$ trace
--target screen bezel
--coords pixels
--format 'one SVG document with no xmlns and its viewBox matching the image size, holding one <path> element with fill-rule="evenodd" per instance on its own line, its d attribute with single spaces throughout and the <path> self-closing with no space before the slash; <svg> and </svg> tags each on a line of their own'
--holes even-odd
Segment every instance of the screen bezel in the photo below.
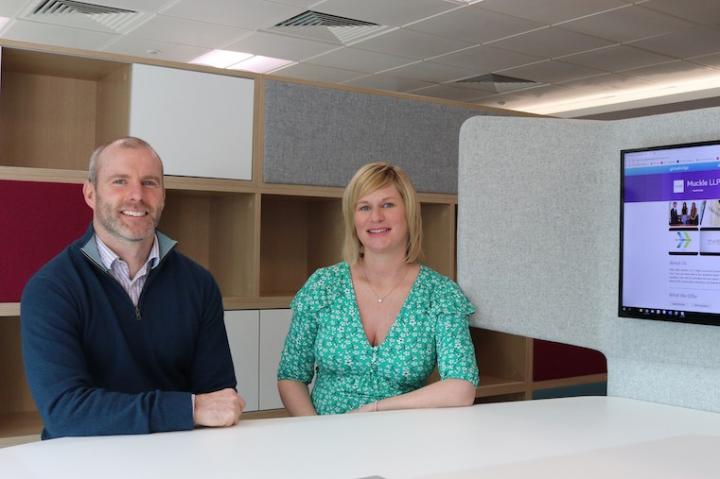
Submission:
<svg viewBox="0 0 720 479">
<path fill-rule="evenodd" d="M 628 153 L 634 153 L 660 150 L 681 149 L 708 146 L 720 146 L 720 139 L 707 141 L 665 145 L 620 150 L 620 198 L 619 205 L 620 213 L 619 244 L 619 262 L 618 317 L 675 322 L 719 326 L 720 326 L 720 313 L 707 313 L 691 311 L 682 311 L 682 317 L 680 314 L 674 315 L 675 311 L 658 309 L 651 306 L 647 308 L 629 307 L 623 307 L 623 279 L 624 239 L 625 157 Z"/>
</svg>

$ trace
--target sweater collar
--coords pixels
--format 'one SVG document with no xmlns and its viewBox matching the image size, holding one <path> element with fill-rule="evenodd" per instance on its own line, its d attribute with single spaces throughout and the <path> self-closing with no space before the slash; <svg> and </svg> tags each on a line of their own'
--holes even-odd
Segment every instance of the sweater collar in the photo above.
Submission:
<svg viewBox="0 0 720 479">
<path fill-rule="evenodd" d="M 80 240 L 80 250 L 89 258 L 104 270 L 106 269 L 102 261 L 100 253 L 98 249 L 96 241 L 94 240 L 95 232 L 91 222 L 86 232 Z M 177 242 L 156 229 L 155 231 L 159 248 L 159 257 L 158 264 L 163 261 L 164 257 L 174 248 Z"/>
</svg>

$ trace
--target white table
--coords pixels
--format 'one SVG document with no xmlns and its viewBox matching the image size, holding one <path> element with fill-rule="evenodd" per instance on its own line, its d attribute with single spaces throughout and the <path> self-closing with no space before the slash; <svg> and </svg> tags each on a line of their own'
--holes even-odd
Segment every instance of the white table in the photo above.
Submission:
<svg viewBox="0 0 720 479">
<path fill-rule="evenodd" d="M 481 405 L 465 408 L 401 411 L 306 418 L 247 420 L 232 428 L 146 435 L 59 439 L 0 449 L 0 477 L 5 478 L 190 478 L 291 478 L 334 479 L 379 476 L 389 479 L 414 478 L 601 478 L 720 478 L 720 414 L 618 398 L 583 397 Z"/>
</svg>

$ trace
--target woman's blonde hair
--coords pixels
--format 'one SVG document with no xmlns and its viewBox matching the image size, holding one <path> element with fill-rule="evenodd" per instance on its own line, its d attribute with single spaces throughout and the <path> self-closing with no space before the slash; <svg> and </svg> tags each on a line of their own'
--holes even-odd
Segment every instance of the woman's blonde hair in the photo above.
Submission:
<svg viewBox="0 0 720 479">
<path fill-rule="evenodd" d="M 363 256 L 363 247 L 357 235 L 354 220 L 355 209 L 359 199 L 373 192 L 391 185 L 395 186 L 404 202 L 408 232 L 405 263 L 414 263 L 421 256 L 422 248 L 422 228 L 421 209 L 414 186 L 408 176 L 401 168 L 382 162 L 376 162 L 362 166 L 355 174 L 345 189 L 342 202 L 345 230 L 343 249 L 343 257 L 348 264 L 353 265 Z"/>
</svg>

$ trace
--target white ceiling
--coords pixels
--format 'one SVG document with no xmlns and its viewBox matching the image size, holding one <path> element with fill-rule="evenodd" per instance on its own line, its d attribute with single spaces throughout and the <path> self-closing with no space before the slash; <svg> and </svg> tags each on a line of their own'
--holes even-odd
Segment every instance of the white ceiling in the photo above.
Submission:
<svg viewBox="0 0 720 479">
<path fill-rule="evenodd" d="M 272 73 L 282 76 L 411 93 L 505 108 L 571 117 L 716 96 L 720 88 L 720 0 L 481 0 L 468 3 L 452 0 L 95 0 L 90 3 L 139 11 L 121 26 L 110 26 L 94 17 L 78 14 L 32 16 L 34 9 L 45 0 L 0 0 L 0 16 L 11 19 L 0 27 L 0 38 L 187 62 L 215 48 L 289 59 L 295 62 Z M 279 28 L 274 25 L 308 10 L 379 24 L 370 34 L 345 40 L 329 28 Z M 516 84 L 460 81 L 491 73 L 530 81 Z"/>
</svg>

